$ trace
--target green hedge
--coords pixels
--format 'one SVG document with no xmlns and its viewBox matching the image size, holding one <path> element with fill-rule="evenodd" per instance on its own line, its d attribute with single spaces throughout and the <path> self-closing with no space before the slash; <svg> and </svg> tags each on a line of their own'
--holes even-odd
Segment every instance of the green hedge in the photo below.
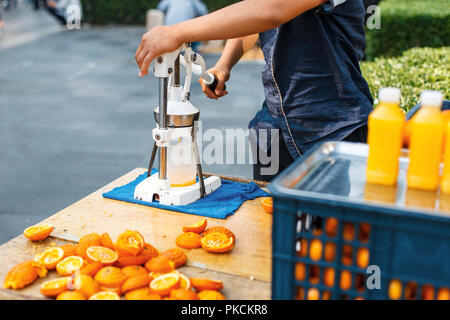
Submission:
<svg viewBox="0 0 450 320">
<path fill-rule="evenodd" d="M 407 49 L 415 47 L 441 47 L 450 45 L 450 6 L 448 0 L 384 0 L 380 3 L 381 15 L 381 29 L 367 30 L 366 34 L 367 40 L 366 59 L 371 60 L 378 56 L 397 56 Z"/>
<path fill-rule="evenodd" d="M 373 96 L 377 97 L 380 87 L 392 86 L 400 88 L 402 95 L 402 101 L 401 106 L 404 111 L 407 111 L 418 103 L 421 91 L 426 90 L 440 90 L 444 95 L 445 99 L 450 100 L 450 47 L 444 47 L 442 48 L 416 48 L 406 51 L 401 57 L 389 58 L 378 58 L 370 62 L 363 62 L 361 65 L 362 71 L 368 83 Z"/>
<path fill-rule="evenodd" d="M 81 0 L 84 12 L 84 21 L 89 23 L 98 24 L 108 24 L 112 23 L 119 24 L 145 24 L 145 13 L 148 9 L 155 8 L 160 0 Z M 238 0 L 202 0 L 207 5 L 209 10 L 213 11 L 237 1 Z"/>
</svg>

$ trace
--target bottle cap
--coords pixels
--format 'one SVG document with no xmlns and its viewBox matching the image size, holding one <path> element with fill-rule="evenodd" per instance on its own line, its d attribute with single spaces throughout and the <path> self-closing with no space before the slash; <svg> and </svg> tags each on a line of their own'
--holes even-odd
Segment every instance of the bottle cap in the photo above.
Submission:
<svg viewBox="0 0 450 320">
<path fill-rule="evenodd" d="M 420 98 L 420 102 L 421 106 L 433 107 L 437 107 L 441 108 L 443 101 L 443 96 L 441 92 L 437 91 L 428 90 L 422 92 Z"/>
<path fill-rule="evenodd" d="M 400 103 L 400 98 L 401 94 L 399 89 L 397 88 L 391 87 L 387 87 L 385 88 L 381 88 L 379 92 L 379 100 L 385 102 Z"/>
</svg>

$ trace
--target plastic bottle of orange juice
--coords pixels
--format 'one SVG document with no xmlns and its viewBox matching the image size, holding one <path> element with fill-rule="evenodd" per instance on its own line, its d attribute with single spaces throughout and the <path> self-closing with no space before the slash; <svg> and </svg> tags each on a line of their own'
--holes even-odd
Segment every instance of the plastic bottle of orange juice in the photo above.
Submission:
<svg viewBox="0 0 450 320">
<path fill-rule="evenodd" d="M 439 168 L 441 159 L 444 134 L 444 121 L 441 113 L 442 99 L 442 94 L 437 91 L 424 91 L 421 95 L 421 107 L 412 120 L 411 129 L 411 135 L 409 159 L 409 166 L 407 176 L 408 187 L 412 188 L 432 191 L 437 189 L 439 182 Z"/>
<path fill-rule="evenodd" d="M 403 129 L 405 122 L 405 116 L 399 107 L 400 99 L 400 90 L 396 88 L 381 88 L 379 94 L 379 104 L 369 116 L 368 125 L 368 135 L 369 153 L 366 172 L 366 179 L 368 183 L 392 186 L 396 184 L 398 174 L 399 158 L 401 150 L 403 138 Z"/>
</svg>

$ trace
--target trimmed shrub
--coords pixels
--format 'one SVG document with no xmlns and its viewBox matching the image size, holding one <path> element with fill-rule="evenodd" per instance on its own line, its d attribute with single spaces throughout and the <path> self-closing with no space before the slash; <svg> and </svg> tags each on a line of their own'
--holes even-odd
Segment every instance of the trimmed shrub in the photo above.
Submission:
<svg viewBox="0 0 450 320">
<path fill-rule="evenodd" d="M 378 56 L 397 56 L 407 49 L 415 47 L 441 47 L 450 45 L 450 6 L 448 0 L 385 0 L 380 3 L 381 15 L 381 29 L 367 30 L 366 35 L 367 42 L 366 57 L 369 61 Z"/>
<path fill-rule="evenodd" d="M 147 10 L 154 8 L 155 9 L 160 0 L 130 0 L 126 1 L 122 0 L 81 0 L 84 12 L 84 21 L 95 24 L 108 24 L 112 23 L 119 24 L 144 24 Z M 239 0 L 202 0 L 207 5 L 210 12 L 218 9 L 238 1 Z"/>
<path fill-rule="evenodd" d="M 424 90 L 440 90 L 444 95 L 444 99 L 450 99 L 450 47 L 444 47 L 442 48 L 416 48 L 406 51 L 401 57 L 391 58 L 378 58 L 371 62 L 365 62 L 361 63 L 361 68 L 364 76 L 369 84 L 372 95 L 376 98 L 380 87 L 387 87 L 391 86 L 400 88 L 402 95 L 401 107 L 406 112 L 418 103 L 420 94 Z"/>
</svg>

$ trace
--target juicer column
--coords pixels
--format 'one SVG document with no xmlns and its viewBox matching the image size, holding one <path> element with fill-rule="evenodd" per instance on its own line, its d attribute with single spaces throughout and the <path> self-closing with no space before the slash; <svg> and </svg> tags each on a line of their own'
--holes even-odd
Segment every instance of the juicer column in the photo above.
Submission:
<svg viewBox="0 0 450 320">
<path fill-rule="evenodd" d="M 159 129 L 163 130 L 167 130 L 166 118 L 167 110 L 167 105 L 168 97 L 167 93 L 168 89 L 167 85 L 168 85 L 168 77 L 164 77 L 159 79 Z M 167 147 L 159 147 L 159 180 L 167 180 Z"/>
</svg>

